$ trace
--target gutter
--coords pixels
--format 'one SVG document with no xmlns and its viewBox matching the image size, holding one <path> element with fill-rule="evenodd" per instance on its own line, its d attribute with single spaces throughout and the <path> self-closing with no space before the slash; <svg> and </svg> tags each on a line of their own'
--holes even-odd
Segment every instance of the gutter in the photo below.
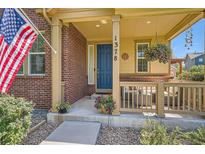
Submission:
<svg viewBox="0 0 205 154">
<path fill-rule="evenodd" d="M 47 22 L 48 22 L 51 26 L 52 22 L 48 16 L 46 10 L 46 8 L 43 8 L 43 15 Z"/>
</svg>

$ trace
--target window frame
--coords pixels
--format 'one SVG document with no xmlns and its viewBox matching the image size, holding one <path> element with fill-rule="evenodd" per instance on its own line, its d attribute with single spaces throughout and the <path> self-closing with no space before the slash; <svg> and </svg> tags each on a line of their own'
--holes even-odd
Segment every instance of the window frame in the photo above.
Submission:
<svg viewBox="0 0 205 154">
<path fill-rule="evenodd" d="M 23 73 L 21 74 L 20 75 L 18 70 L 18 73 L 15 75 L 20 76 L 24 76 L 25 74 L 25 70 L 24 61 L 21 67 L 23 67 Z M 20 69 L 19 68 L 19 70 L 20 70 Z"/>
<path fill-rule="evenodd" d="M 147 71 L 139 71 L 138 66 L 138 59 L 145 59 L 145 57 L 138 57 L 138 45 L 145 44 L 149 45 L 148 46 L 149 49 L 150 43 L 151 42 L 146 42 L 148 41 L 144 42 L 136 42 L 135 53 L 136 51 L 136 70 L 135 68 L 136 73 L 143 73 L 141 74 L 145 73 L 146 73 L 146 74 L 150 72 L 150 62 L 147 61 Z"/>
<path fill-rule="evenodd" d="M 87 53 L 88 59 L 87 67 L 88 81 L 88 85 L 94 85 L 95 83 L 95 74 L 94 76 L 95 72 L 94 70 L 95 66 L 94 67 L 95 63 L 95 46 L 90 44 L 91 45 L 86 46 L 89 48 L 87 48 L 88 54 Z M 91 61 L 93 64 L 93 68 L 91 69 L 93 69 L 91 73 L 93 74 L 90 74 L 90 65 L 89 67 L 90 63 Z M 90 54 L 90 50 L 88 49 L 92 48 L 93 52 L 92 50 L 93 54 L 93 56 L 91 60 L 90 57 L 91 59 Z M 90 77 L 92 76 L 93 81 L 91 83 L 90 81 Z"/>
<path fill-rule="evenodd" d="M 30 58 L 31 58 L 31 55 L 41 55 L 41 54 L 45 56 L 46 54 L 45 50 L 44 52 L 30 52 L 28 53 L 28 76 L 45 76 L 45 72 L 43 74 L 33 74 L 31 73 L 31 64 L 30 64 Z M 36 40 L 37 41 L 38 38 Z M 38 36 L 39 37 L 39 36 Z M 34 43 L 35 43 L 35 42 Z M 45 57 L 44 58 L 45 58 Z M 45 71 L 46 71 L 46 70 Z"/>
</svg>

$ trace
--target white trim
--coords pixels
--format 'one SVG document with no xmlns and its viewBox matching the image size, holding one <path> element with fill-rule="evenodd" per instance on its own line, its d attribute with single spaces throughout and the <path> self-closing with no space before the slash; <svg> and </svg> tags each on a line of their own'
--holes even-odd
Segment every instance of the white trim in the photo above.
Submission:
<svg viewBox="0 0 205 154">
<path fill-rule="evenodd" d="M 134 70 L 138 73 L 149 73 L 150 67 L 149 66 L 150 64 L 151 63 L 147 62 L 147 71 L 138 71 L 138 59 L 145 59 L 145 57 L 138 57 L 138 45 L 143 44 L 147 44 L 149 48 L 150 43 L 148 42 L 143 42 L 141 43 L 136 43 L 136 50 L 135 48 L 136 56 L 136 65 L 135 63 L 136 67 L 136 70 Z"/>
<path fill-rule="evenodd" d="M 38 52 L 40 53 L 37 52 L 35 53 L 31 53 L 33 54 L 29 53 L 28 56 L 28 76 L 45 76 L 45 73 L 41 74 L 31 74 L 31 69 L 30 66 L 31 68 L 30 61 L 30 55 L 35 55 L 44 54 L 45 56 L 45 52 Z"/>
<path fill-rule="evenodd" d="M 41 54 L 45 56 L 45 52 L 29 52 L 28 55 L 28 76 L 45 76 L 45 73 L 41 74 L 31 74 L 31 70 L 30 59 L 30 55 L 41 55 Z M 38 38 L 35 40 L 38 41 Z M 37 46 L 38 48 L 38 43 Z M 38 35 L 38 37 L 39 37 L 39 36 Z M 35 42 L 34 41 L 34 43 L 35 43 Z M 31 51 L 31 50 L 30 49 L 30 51 Z"/>
<path fill-rule="evenodd" d="M 94 85 L 94 81 L 95 83 L 94 79 L 95 81 L 94 74 L 94 56 L 95 58 L 94 54 L 95 52 L 94 45 L 88 45 L 88 51 L 87 49 L 88 53 L 88 60 L 87 67 L 88 81 L 88 85 Z M 92 48 L 93 55 L 92 60 L 90 60 L 90 48 Z M 92 68 L 91 68 L 90 67 L 90 62 L 92 62 Z M 90 82 L 90 81 L 91 75 L 93 80 Z M 92 72 L 91 70 L 89 69 L 92 69 Z M 91 73 L 93 74 L 90 74 Z"/>
<path fill-rule="evenodd" d="M 24 61 L 22 65 L 23 67 L 23 73 L 21 74 L 20 75 L 18 71 L 17 76 L 24 76 L 25 74 L 25 66 Z M 19 68 L 19 70 L 20 70 L 20 69 Z"/>
</svg>

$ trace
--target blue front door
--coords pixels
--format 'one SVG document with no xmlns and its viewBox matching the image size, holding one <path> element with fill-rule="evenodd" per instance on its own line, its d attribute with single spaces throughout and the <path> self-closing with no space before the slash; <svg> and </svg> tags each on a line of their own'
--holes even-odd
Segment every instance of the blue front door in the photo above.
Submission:
<svg viewBox="0 0 205 154">
<path fill-rule="evenodd" d="M 97 89 L 112 89 L 112 44 L 100 44 L 102 45 L 97 45 Z"/>
</svg>

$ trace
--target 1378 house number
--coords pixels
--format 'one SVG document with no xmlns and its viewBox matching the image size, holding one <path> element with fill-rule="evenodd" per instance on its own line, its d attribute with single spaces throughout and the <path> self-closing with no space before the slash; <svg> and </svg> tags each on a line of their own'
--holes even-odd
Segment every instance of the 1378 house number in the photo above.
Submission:
<svg viewBox="0 0 205 154">
<path fill-rule="evenodd" d="M 115 38 L 114 41 L 114 61 L 117 61 L 118 57 L 118 51 L 119 43 L 117 37 L 118 36 L 113 37 Z"/>
</svg>

